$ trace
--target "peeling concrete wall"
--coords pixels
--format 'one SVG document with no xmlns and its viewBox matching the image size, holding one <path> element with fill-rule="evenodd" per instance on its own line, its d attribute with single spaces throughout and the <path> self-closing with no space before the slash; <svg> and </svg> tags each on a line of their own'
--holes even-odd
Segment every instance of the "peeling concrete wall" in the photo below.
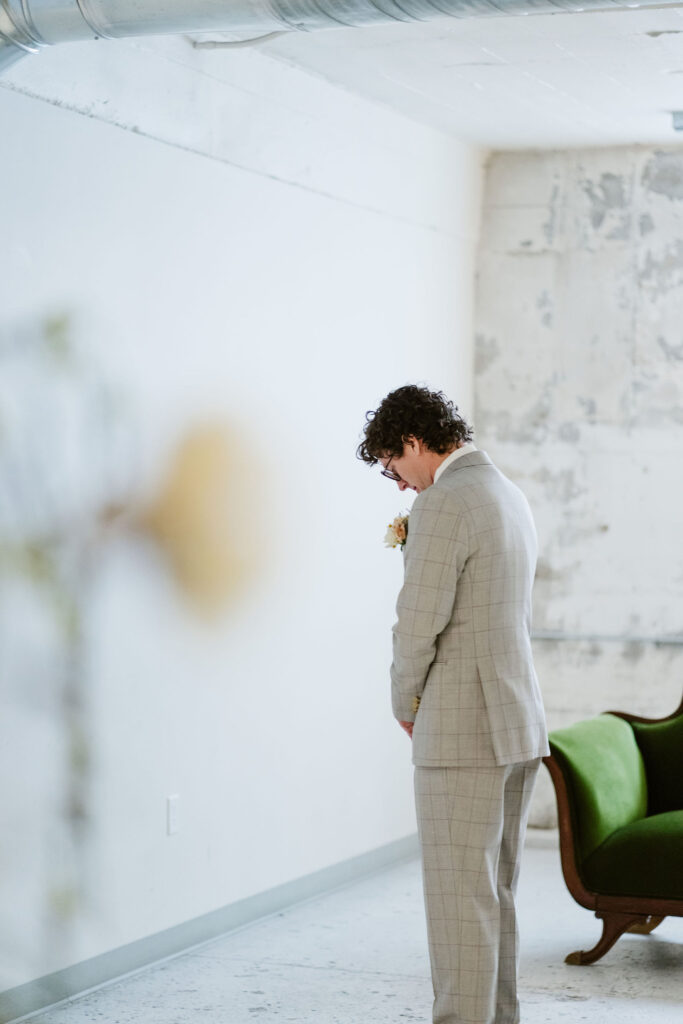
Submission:
<svg viewBox="0 0 683 1024">
<path fill-rule="evenodd" d="M 487 171 L 478 272 L 475 406 L 476 439 L 506 474 L 519 483 L 531 502 L 539 532 L 540 552 L 534 603 L 534 651 L 551 729 L 611 708 L 655 716 L 671 712 L 680 699 L 683 682 L 683 547 L 680 540 L 683 488 L 683 150 L 632 147 L 582 151 L 503 153 L 492 156 Z M 542 778 L 532 820 L 539 824 L 553 820 L 553 798 L 546 778 Z"/>
</svg>

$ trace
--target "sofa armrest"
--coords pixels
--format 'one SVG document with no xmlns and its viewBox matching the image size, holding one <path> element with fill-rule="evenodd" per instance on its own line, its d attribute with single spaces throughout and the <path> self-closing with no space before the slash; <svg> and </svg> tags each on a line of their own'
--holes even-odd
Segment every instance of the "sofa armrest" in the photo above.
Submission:
<svg viewBox="0 0 683 1024">
<path fill-rule="evenodd" d="M 589 891 L 584 884 L 578 870 L 573 818 L 566 781 L 562 770 L 556 758 L 551 755 L 543 758 L 543 762 L 549 771 L 555 790 L 557 804 L 561 866 L 564 879 L 571 896 L 582 906 L 591 910 L 596 910 L 596 894 Z"/>
</svg>

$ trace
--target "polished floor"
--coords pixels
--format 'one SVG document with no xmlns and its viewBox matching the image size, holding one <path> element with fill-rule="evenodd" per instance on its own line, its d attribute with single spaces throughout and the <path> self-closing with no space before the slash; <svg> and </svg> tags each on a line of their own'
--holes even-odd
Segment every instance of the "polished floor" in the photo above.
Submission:
<svg viewBox="0 0 683 1024">
<path fill-rule="evenodd" d="M 33 1024 L 244 1024 L 248 1022 L 288 1024 L 431 1024 L 431 996 L 419 861 L 415 859 L 253 924 L 30 1018 Z M 625 936 L 597 965 L 581 968 L 563 964 L 566 952 L 592 946 L 600 933 L 599 922 L 569 898 L 561 878 L 559 857 L 552 834 L 530 832 L 524 856 L 519 901 L 523 950 L 520 975 L 522 1024 L 681 1024 L 683 1020 L 683 919 L 668 919 L 649 937 Z"/>
</svg>

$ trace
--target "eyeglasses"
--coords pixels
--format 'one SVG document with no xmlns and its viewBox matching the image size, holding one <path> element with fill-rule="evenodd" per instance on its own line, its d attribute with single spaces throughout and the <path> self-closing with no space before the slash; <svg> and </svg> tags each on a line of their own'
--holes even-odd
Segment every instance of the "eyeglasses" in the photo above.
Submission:
<svg viewBox="0 0 683 1024">
<path fill-rule="evenodd" d="M 396 456 L 393 456 L 388 462 L 386 467 L 381 470 L 381 475 L 382 475 L 396 482 L 402 482 L 402 477 L 395 472 L 389 469 L 390 464 Z"/>
</svg>

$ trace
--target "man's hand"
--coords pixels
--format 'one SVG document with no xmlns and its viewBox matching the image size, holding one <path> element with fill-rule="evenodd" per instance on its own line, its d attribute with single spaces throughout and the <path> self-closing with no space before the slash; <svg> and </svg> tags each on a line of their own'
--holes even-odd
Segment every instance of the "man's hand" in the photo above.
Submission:
<svg viewBox="0 0 683 1024">
<path fill-rule="evenodd" d="M 412 740 L 413 727 L 414 723 L 405 721 L 399 721 L 399 725 L 405 730 Z"/>
</svg>

